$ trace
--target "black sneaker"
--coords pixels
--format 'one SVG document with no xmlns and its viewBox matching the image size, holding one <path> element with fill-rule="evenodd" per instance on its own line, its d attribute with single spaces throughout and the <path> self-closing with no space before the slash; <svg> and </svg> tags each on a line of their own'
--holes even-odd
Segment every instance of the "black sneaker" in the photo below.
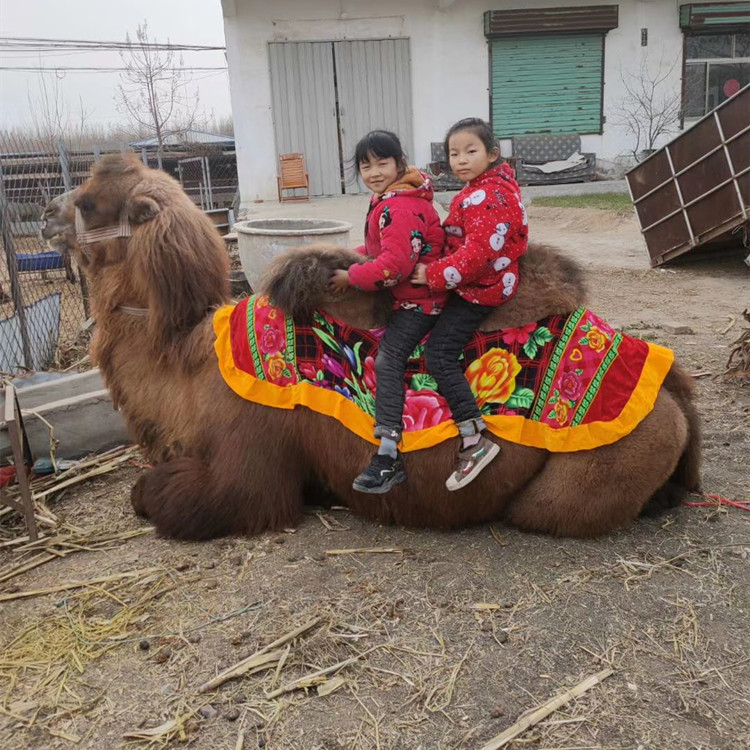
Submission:
<svg viewBox="0 0 750 750">
<path fill-rule="evenodd" d="M 375 454 L 369 465 L 353 482 L 353 488 L 360 492 L 374 494 L 382 494 L 388 492 L 396 485 L 406 480 L 406 474 L 401 456 L 394 458 L 388 455 Z"/>
</svg>

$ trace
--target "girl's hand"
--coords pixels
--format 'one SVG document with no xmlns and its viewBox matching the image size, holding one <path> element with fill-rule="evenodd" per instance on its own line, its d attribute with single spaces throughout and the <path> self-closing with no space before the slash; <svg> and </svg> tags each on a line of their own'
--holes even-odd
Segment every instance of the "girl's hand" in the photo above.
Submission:
<svg viewBox="0 0 750 750">
<path fill-rule="evenodd" d="M 417 263 L 415 267 L 410 278 L 411 283 L 417 285 L 427 285 L 426 267 L 425 264 Z"/>
<path fill-rule="evenodd" d="M 329 278 L 328 285 L 329 291 L 334 294 L 339 294 L 345 291 L 350 285 L 348 271 L 343 269 L 336 269 Z"/>
</svg>

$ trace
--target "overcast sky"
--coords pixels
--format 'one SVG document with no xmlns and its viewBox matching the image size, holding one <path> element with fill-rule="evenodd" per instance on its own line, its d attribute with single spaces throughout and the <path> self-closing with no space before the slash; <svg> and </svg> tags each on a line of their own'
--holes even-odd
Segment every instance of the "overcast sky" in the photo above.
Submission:
<svg viewBox="0 0 750 750">
<path fill-rule="evenodd" d="M 185 44 L 224 45 L 223 23 L 220 0 L 58 0 L 0 0 L 0 36 L 124 41 L 127 31 L 134 38 L 137 25 L 147 19 L 150 40 Z M 58 78 L 61 94 L 72 111 L 79 111 L 79 96 L 91 122 L 103 124 L 113 122 L 123 123 L 124 119 L 115 109 L 114 96 L 119 78 L 118 73 L 61 72 L 44 74 L 51 80 Z M 0 70 L 0 128 L 22 124 L 30 121 L 29 98 L 38 96 L 40 74 L 15 72 Z M 227 72 L 192 72 L 193 80 L 188 86 L 190 93 L 199 88 L 200 108 L 219 117 L 231 113 Z M 119 54 L 114 51 L 55 54 L 44 53 L 41 60 L 42 66 L 111 67 L 123 66 Z M 217 67 L 226 65 L 223 52 L 182 52 L 186 66 Z M 12 53 L 0 49 L 0 66 L 40 66 L 40 56 L 36 53 Z"/>
</svg>

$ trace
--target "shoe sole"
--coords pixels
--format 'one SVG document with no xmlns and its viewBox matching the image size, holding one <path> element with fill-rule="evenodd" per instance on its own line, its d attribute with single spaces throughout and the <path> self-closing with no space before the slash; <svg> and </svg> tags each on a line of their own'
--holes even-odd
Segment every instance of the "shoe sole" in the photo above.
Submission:
<svg viewBox="0 0 750 750">
<path fill-rule="evenodd" d="M 485 456 L 481 458 L 472 471 L 460 484 L 455 480 L 452 474 L 445 483 L 448 491 L 455 491 L 465 487 L 472 482 L 491 461 L 497 456 L 500 451 L 500 447 L 496 444 L 492 443 Z"/>
<path fill-rule="evenodd" d="M 405 471 L 400 471 L 382 485 L 377 487 L 368 487 L 359 484 L 355 481 L 352 486 L 354 490 L 362 493 L 371 494 L 384 494 L 390 491 L 395 486 L 405 481 L 407 477 Z"/>
</svg>

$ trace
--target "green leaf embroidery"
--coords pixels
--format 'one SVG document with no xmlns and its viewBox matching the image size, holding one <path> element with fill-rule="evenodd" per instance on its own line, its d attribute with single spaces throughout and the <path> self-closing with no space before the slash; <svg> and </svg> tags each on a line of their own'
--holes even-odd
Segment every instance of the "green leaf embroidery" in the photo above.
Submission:
<svg viewBox="0 0 750 750">
<path fill-rule="evenodd" d="M 361 376 L 362 370 L 362 365 L 360 356 L 359 352 L 362 345 L 364 341 L 358 341 L 353 348 L 353 352 L 355 357 L 356 367 L 356 374 Z"/>
<path fill-rule="evenodd" d="M 319 369 L 316 374 L 316 380 L 319 381 L 323 381 L 325 378 L 324 373 Z"/>
<path fill-rule="evenodd" d="M 488 416 L 492 414 L 492 407 L 490 403 L 486 403 L 481 407 L 480 411 L 482 415 L 487 416 Z"/>
<path fill-rule="evenodd" d="M 532 335 L 528 340 L 523 346 L 523 350 L 526 355 L 529 359 L 534 359 L 538 351 L 538 343 Z"/>
<path fill-rule="evenodd" d="M 527 388 L 519 388 L 510 396 L 505 405 L 509 408 L 514 409 L 526 409 L 530 408 L 534 400 L 535 396 L 534 392 Z"/>
<path fill-rule="evenodd" d="M 414 350 L 409 358 L 411 360 L 419 360 L 423 356 L 425 348 L 422 344 L 418 344 Z"/>
<path fill-rule="evenodd" d="M 285 368 L 282 372 L 282 376 L 286 378 L 291 378 L 291 371 L 287 368 Z"/>
<path fill-rule="evenodd" d="M 328 333 L 317 328 L 312 328 L 313 332 L 318 336 L 327 347 L 338 353 L 341 353 L 341 350 L 337 341 L 328 334 Z"/>
<path fill-rule="evenodd" d="M 578 369 L 574 370 L 574 373 L 579 376 L 583 374 L 583 369 Z"/>
<path fill-rule="evenodd" d="M 548 328 L 543 326 L 538 328 L 532 333 L 532 337 L 536 343 L 540 346 L 544 346 L 547 342 L 551 341 L 555 338 L 551 333 Z"/>
<path fill-rule="evenodd" d="M 324 330 L 328 332 L 332 335 L 335 335 L 335 330 L 333 324 L 328 320 L 319 312 L 315 311 L 313 314 L 313 318 L 314 322 Z"/>
<path fill-rule="evenodd" d="M 579 339 L 579 345 L 588 346 L 589 344 L 589 339 L 586 337 Z"/>
<path fill-rule="evenodd" d="M 432 390 L 437 391 L 438 387 L 437 383 L 433 377 L 428 374 L 418 373 L 412 377 L 410 384 L 410 388 L 415 391 L 424 390 Z"/>
<path fill-rule="evenodd" d="M 363 392 L 354 396 L 354 402 L 364 411 L 373 418 L 375 414 L 375 403 L 374 398 L 370 392 Z"/>
</svg>

